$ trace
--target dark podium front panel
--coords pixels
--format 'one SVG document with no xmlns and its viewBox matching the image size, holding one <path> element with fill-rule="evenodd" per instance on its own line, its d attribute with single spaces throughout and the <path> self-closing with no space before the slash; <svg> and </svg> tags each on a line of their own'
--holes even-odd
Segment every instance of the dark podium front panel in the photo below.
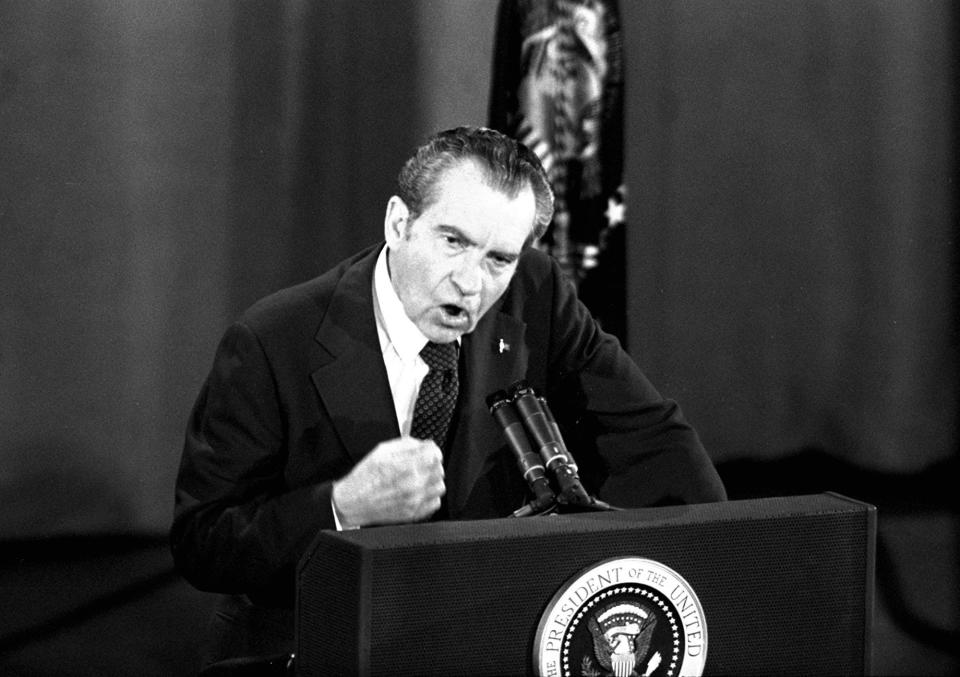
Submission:
<svg viewBox="0 0 960 677">
<path fill-rule="evenodd" d="M 444 522 L 321 533 L 301 562 L 298 572 L 296 665 L 301 675 L 535 675 L 534 653 L 543 636 L 539 624 L 558 593 L 584 571 L 612 558 L 644 558 L 676 572 L 691 588 L 702 612 L 703 646 L 689 640 L 680 650 L 705 652 L 701 668 L 705 675 L 832 675 L 869 673 L 876 516 L 873 506 L 831 494 L 598 513 L 464 522 Z M 634 674 L 679 675 L 668 659 L 662 663 L 637 665 Z M 614 673 L 588 661 L 555 674 L 609 675 Z"/>
</svg>

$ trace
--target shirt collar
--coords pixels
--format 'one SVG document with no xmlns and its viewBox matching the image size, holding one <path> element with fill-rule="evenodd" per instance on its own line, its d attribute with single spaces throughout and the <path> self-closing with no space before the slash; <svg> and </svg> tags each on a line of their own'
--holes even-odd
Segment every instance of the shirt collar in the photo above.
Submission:
<svg viewBox="0 0 960 677">
<path fill-rule="evenodd" d="M 416 358 L 428 340 L 408 317 L 390 279 L 387 259 L 388 247 L 384 246 L 381 250 L 376 263 L 373 279 L 374 306 L 381 349 L 384 354 L 391 349 L 405 362 Z"/>
</svg>

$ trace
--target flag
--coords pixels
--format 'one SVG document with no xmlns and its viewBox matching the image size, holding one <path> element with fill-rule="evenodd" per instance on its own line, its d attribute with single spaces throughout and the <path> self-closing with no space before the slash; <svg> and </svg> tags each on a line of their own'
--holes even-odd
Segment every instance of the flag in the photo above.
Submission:
<svg viewBox="0 0 960 677">
<path fill-rule="evenodd" d="M 489 109 L 489 125 L 525 143 L 540 157 L 556 195 L 556 211 L 552 222 L 537 246 L 553 256 L 577 288 L 578 294 L 604 329 L 626 342 L 623 154 L 623 64 L 620 20 L 616 0 L 501 0 L 498 10 Z"/>
</svg>

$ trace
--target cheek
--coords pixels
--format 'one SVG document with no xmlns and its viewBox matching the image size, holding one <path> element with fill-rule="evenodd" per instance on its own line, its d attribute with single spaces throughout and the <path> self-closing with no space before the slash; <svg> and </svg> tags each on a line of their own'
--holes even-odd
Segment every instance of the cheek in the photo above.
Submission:
<svg viewBox="0 0 960 677">
<path fill-rule="evenodd" d="M 445 284 L 448 284 L 450 272 L 449 267 L 435 257 L 427 254 L 411 258 L 408 270 L 408 290 L 415 304 L 421 306 L 431 305 L 438 298 L 449 296 L 449 290 L 445 290 Z"/>
<path fill-rule="evenodd" d="M 424 303 L 423 298 L 425 294 L 424 285 L 423 269 L 419 260 L 413 257 L 409 257 L 404 260 L 402 267 L 398 266 L 393 270 L 393 281 L 397 294 L 408 313 L 417 313 Z"/>
<path fill-rule="evenodd" d="M 436 262 L 429 251 L 425 251 L 423 247 L 411 247 L 406 257 L 405 266 L 406 272 L 411 280 L 420 281 L 429 279 L 432 275 L 436 267 Z"/>
</svg>

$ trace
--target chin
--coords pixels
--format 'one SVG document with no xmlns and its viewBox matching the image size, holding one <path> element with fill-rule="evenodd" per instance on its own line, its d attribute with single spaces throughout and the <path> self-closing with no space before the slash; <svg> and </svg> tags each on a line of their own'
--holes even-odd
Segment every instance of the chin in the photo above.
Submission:
<svg viewBox="0 0 960 677">
<path fill-rule="evenodd" d="M 431 322 L 425 323 L 427 326 L 421 327 L 421 331 L 430 341 L 438 343 L 447 343 L 458 339 L 474 330 L 476 326 L 476 322 L 469 321 L 457 326 L 451 326 L 438 317 Z"/>
<path fill-rule="evenodd" d="M 446 343 L 451 342 L 460 338 L 471 331 L 472 327 L 462 329 L 460 328 L 453 328 L 442 326 L 433 328 L 432 332 L 424 334 L 432 341 L 438 343 Z"/>
<path fill-rule="evenodd" d="M 428 337 L 432 341 L 436 343 L 448 343 L 456 340 L 466 333 L 458 330 L 444 330 L 435 333 L 432 337 Z"/>
</svg>

